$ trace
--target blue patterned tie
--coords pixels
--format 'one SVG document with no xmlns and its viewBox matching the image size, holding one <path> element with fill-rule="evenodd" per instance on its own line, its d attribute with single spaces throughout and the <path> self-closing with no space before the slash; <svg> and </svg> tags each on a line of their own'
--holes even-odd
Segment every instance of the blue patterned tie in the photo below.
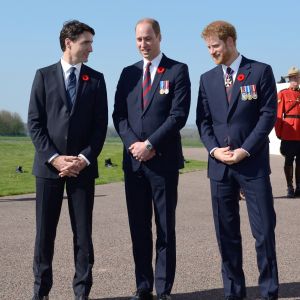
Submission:
<svg viewBox="0 0 300 300">
<path fill-rule="evenodd" d="M 68 79 L 67 90 L 69 101 L 69 102 L 71 109 L 75 101 L 76 97 L 76 82 L 75 67 L 70 68 L 71 71 L 69 76 Z"/>
</svg>

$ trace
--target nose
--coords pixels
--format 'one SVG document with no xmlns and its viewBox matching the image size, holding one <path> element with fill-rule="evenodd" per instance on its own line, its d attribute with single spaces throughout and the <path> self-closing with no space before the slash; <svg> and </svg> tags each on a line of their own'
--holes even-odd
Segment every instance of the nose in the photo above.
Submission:
<svg viewBox="0 0 300 300">
<path fill-rule="evenodd" d="M 89 52 L 93 52 L 92 44 L 91 46 L 90 44 L 89 51 Z"/>
<path fill-rule="evenodd" d="M 141 47 L 144 48 L 146 44 L 145 40 L 143 38 L 141 42 Z"/>
<path fill-rule="evenodd" d="M 215 49 L 212 47 L 210 47 L 209 50 L 210 55 L 213 55 L 215 53 Z"/>
</svg>

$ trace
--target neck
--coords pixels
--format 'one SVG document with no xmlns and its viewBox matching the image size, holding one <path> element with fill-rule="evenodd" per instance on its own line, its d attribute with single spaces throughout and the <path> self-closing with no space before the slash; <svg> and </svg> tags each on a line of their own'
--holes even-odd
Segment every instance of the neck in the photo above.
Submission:
<svg viewBox="0 0 300 300">
<path fill-rule="evenodd" d="M 72 59 L 72 58 L 68 53 L 64 52 L 63 55 L 63 60 L 67 62 L 67 63 L 71 65 L 75 65 L 78 63 Z"/>
<path fill-rule="evenodd" d="M 239 55 L 239 53 L 235 48 L 235 50 L 232 54 L 228 60 L 225 64 L 228 68 L 235 60 L 236 60 Z"/>
</svg>

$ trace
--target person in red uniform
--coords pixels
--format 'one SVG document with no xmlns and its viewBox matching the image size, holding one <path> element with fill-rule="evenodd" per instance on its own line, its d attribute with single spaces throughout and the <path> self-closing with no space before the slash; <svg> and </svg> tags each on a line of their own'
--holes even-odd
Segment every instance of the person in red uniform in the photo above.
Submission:
<svg viewBox="0 0 300 300">
<path fill-rule="evenodd" d="M 300 81 L 300 70 L 295 67 L 291 67 L 288 72 L 287 78 L 288 78 L 290 84 L 288 88 L 281 90 L 278 94 L 278 103 L 277 120 L 275 126 L 275 131 L 277 136 L 281 141 L 280 151 L 285 158 L 284 169 L 287 185 L 287 198 L 300 197 L 300 91 L 299 87 Z M 294 159 L 296 163 L 295 175 L 296 187 L 294 191 L 293 183 L 293 169 Z"/>
</svg>

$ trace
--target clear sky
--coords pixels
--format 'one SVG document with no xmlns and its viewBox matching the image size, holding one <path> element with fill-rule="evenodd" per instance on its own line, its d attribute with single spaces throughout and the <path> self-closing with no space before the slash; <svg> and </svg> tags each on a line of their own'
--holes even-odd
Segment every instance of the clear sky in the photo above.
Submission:
<svg viewBox="0 0 300 300">
<path fill-rule="evenodd" d="M 88 24 L 95 29 L 96 33 L 93 46 L 88 65 L 104 74 L 106 81 L 108 93 L 110 124 L 113 106 L 115 89 L 121 72 L 124 67 L 139 61 L 140 57 L 135 45 L 135 38 L 134 27 L 137 21 L 144 17 L 151 17 L 157 19 L 161 25 L 162 37 L 161 50 L 171 58 L 187 63 L 189 68 L 192 86 L 192 102 L 188 124 L 194 124 L 199 80 L 200 75 L 214 66 L 203 41 L 200 36 L 202 29 L 210 22 L 220 19 L 228 21 L 236 27 L 238 36 L 237 45 L 239 52 L 247 57 L 268 63 L 272 66 L 277 81 L 294 65 L 300 68 L 300 39 L 299 35 L 300 19 L 300 0 L 279 1 L 255 0 L 250 1 L 190 0 L 94 0 L 84 1 L 72 0 L 30 1 L 11 0 L 1 2 L 0 21 L 1 34 L 0 51 L 1 58 L 0 83 L 1 90 L 0 103 L 0 110 L 7 110 L 19 113 L 25 123 L 27 119 L 27 111 L 31 87 L 36 69 L 55 63 L 61 58 L 61 53 L 58 37 L 64 20 L 77 19 Z"/>
</svg>

